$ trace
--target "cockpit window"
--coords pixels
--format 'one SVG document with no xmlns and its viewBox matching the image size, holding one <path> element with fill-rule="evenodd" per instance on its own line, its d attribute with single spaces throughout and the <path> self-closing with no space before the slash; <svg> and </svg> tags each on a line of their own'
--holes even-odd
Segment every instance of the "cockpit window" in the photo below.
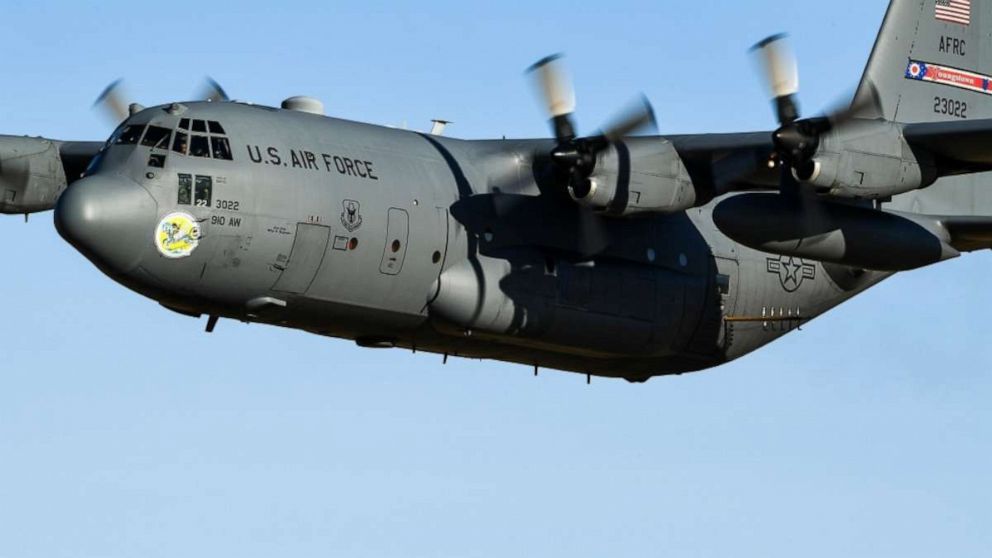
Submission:
<svg viewBox="0 0 992 558">
<path fill-rule="evenodd" d="M 188 146 L 188 134 L 178 131 L 177 131 L 173 143 L 172 150 L 185 156 L 187 154 Z"/>
<path fill-rule="evenodd" d="M 193 135 L 191 139 L 189 154 L 198 157 L 210 157 L 210 150 L 207 136 L 197 135 Z"/>
<path fill-rule="evenodd" d="M 214 159 L 227 160 L 232 160 L 231 151 L 229 144 L 228 139 L 224 137 L 213 136 L 211 139 L 212 154 Z"/>
<path fill-rule="evenodd" d="M 105 157 L 106 152 L 106 148 L 100 150 L 98 154 L 92 158 L 84 172 L 84 176 L 88 176 L 98 172 L 100 168 Z"/>
<path fill-rule="evenodd" d="M 137 144 L 146 126 L 145 124 L 134 124 L 126 127 L 121 134 L 115 141 L 115 145 L 132 145 Z"/>
<path fill-rule="evenodd" d="M 104 146 L 106 148 L 117 143 L 117 141 L 124 132 L 126 126 L 122 125 L 118 126 L 108 139 Z"/>
<path fill-rule="evenodd" d="M 141 143 L 142 146 L 150 146 L 156 148 L 168 149 L 171 137 L 171 130 L 169 129 L 157 126 L 149 126 Z"/>
<path fill-rule="evenodd" d="M 219 121 L 182 118 L 179 124 L 179 129 L 176 130 L 172 146 L 172 151 L 185 155 L 229 161 L 233 160 L 233 154 L 229 139 L 224 128 Z M 190 133 L 183 130 L 189 130 L 196 133 Z"/>
</svg>

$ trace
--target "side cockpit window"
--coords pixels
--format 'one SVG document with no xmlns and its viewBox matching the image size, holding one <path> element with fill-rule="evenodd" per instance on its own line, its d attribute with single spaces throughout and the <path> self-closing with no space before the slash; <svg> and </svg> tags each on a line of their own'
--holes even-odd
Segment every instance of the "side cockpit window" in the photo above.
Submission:
<svg viewBox="0 0 992 558">
<path fill-rule="evenodd" d="M 226 137 L 211 136 L 211 140 L 212 154 L 214 159 L 227 160 L 232 160 L 230 145 Z"/>
<path fill-rule="evenodd" d="M 137 144 L 142 135 L 145 130 L 146 126 L 145 124 L 136 124 L 132 125 L 128 125 L 114 141 L 115 145 L 133 145 Z"/>
<path fill-rule="evenodd" d="M 172 133 L 170 129 L 152 125 L 153 126 L 149 126 L 141 142 L 141 146 L 149 146 L 155 148 L 168 149 Z"/>
</svg>

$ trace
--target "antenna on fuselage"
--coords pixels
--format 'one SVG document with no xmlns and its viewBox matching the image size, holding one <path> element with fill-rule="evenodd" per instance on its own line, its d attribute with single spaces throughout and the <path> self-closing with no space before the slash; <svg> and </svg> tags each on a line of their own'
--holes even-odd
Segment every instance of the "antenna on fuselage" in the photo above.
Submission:
<svg viewBox="0 0 992 558">
<path fill-rule="evenodd" d="M 441 119 L 432 119 L 432 128 L 430 132 L 431 135 L 442 136 L 447 126 L 453 122 Z"/>
</svg>

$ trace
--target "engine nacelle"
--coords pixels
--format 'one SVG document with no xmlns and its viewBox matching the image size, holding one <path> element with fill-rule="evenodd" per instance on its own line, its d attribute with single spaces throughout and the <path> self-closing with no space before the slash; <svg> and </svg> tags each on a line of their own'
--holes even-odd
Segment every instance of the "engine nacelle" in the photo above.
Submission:
<svg viewBox="0 0 992 558">
<path fill-rule="evenodd" d="M 842 198 L 880 199 L 927 187 L 934 183 L 938 177 L 934 162 L 914 152 L 904 138 L 897 124 L 873 121 L 846 126 L 841 134 L 830 134 L 823 137 L 823 144 L 817 152 L 810 167 L 793 172 L 800 181 L 814 186 L 821 193 Z"/>
<path fill-rule="evenodd" d="M 18 214 L 29 213 L 51 209 L 67 184 L 66 175 L 60 155 L 59 146 L 56 142 L 40 138 L 0 136 L 0 213 Z"/>
<path fill-rule="evenodd" d="M 613 216 L 630 216 L 649 213 L 672 213 L 685 210 L 696 205 L 697 197 L 692 181 L 686 168 L 671 142 L 660 138 L 633 138 L 614 145 L 599 155 L 594 171 L 585 183 L 570 185 L 569 191 L 573 199 L 580 204 Z"/>
</svg>

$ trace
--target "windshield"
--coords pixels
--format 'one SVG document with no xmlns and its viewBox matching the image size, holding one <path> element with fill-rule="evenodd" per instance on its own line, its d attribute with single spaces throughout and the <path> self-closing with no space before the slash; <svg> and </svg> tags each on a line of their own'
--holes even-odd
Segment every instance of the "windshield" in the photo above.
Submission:
<svg viewBox="0 0 992 558">
<path fill-rule="evenodd" d="M 224 128 L 218 121 L 184 118 L 181 119 L 172 144 L 172 150 L 183 155 L 220 160 L 233 160 L 232 151 Z"/>
</svg>

